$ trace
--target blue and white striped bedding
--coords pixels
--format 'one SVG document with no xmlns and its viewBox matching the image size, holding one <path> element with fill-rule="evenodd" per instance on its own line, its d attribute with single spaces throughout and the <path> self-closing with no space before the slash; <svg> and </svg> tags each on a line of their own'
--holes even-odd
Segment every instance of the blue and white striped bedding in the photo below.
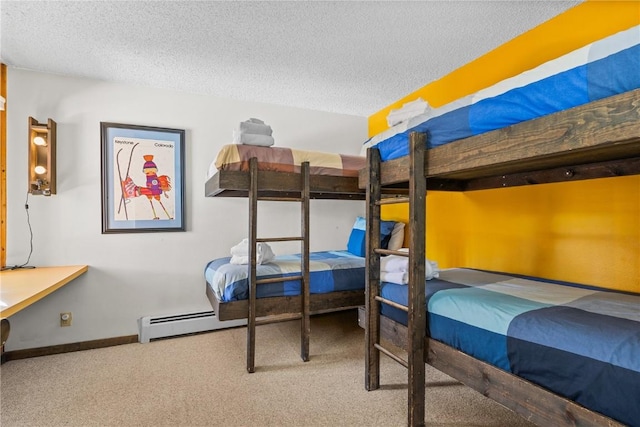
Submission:
<svg viewBox="0 0 640 427">
<path fill-rule="evenodd" d="M 535 383 L 593 410 L 632 426 L 640 426 L 640 295 L 606 290 L 566 283 L 467 269 L 447 269 L 440 272 L 440 277 L 426 282 L 427 314 L 430 336 L 470 355 Z M 408 295 L 408 286 L 382 283 L 381 296 L 406 306 Z M 406 324 L 407 313 L 383 304 L 382 314 Z"/>
<path fill-rule="evenodd" d="M 427 143 L 430 148 L 571 108 L 593 101 L 640 88 L 640 25 L 598 41 L 471 95 L 403 122 L 365 142 L 361 154 L 365 156 L 367 147 L 376 146 L 379 150 L 383 161 L 409 155 L 408 136 L 413 131 L 427 133 Z"/>
<path fill-rule="evenodd" d="M 329 251 L 311 252 L 309 257 L 310 281 L 310 293 L 314 294 L 364 289 L 365 285 L 365 258 L 356 256 L 346 251 Z M 218 299 L 223 302 L 248 299 L 248 265 L 229 264 L 230 256 L 213 260 L 206 265 L 204 273 L 206 281 Z M 257 266 L 257 278 L 268 278 L 294 276 L 301 275 L 300 253 L 293 255 L 277 255 L 274 260 Z M 301 284 L 299 280 L 292 280 L 283 282 L 259 284 L 257 288 L 257 298 L 299 295 L 301 290 Z"/>
</svg>

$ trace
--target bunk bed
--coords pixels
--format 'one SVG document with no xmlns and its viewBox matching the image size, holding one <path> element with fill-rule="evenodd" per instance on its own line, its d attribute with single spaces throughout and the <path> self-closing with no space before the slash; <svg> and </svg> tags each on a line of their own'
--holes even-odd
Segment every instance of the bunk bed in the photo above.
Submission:
<svg viewBox="0 0 640 427">
<path fill-rule="evenodd" d="M 261 172 L 257 190 L 259 198 L 275 197 L 280 198 L 299 198 L 301 194 L 301 165 L 306 161 L 310 166 L 310 179 L 309 183 L 310 199 L 364 200 L 365 194 L 358 186 L 358 173 L 365 165 L 365 157 L 293 149 L 282 147 L 268 147 L 234 144 L 229 144 L 222 147 L 210 168 L 208 177 L 205 183 L 205 197 L 249 197 L 250 181 L 250 160 L 254 158 L 258 159 L 257 169 Z"/>
<path fill-rule="evenodd" d="M 205 268 L 206 294 L 219 320 L 247 319 L 247 371 L 255 371 L 255 330 L 257 325 L 301 318 L 301 359 L 307 361 L 309 357 L 310 314 L 357 308 L 364 303 L 364 258 L 335 253 L 310 253 L 309 248 L 309 231 L 310 199 L 364 200 L 365 192 L 358 187 L 358 172 L 364 165 L 364 157 L 292 149 L 238 144 L 230 144 L 222 147 L 211 167 L 205 186 L 205 197 L 247 197 L 249 202 L 249 212 L 247 265 L 235 266 L 246 271 L 243 278 L 236 272 L 231 272 L 226 259 L 215 260 Z M 257 231 L 258 201 L 300 202 L 301 210 L 300 236 L 259 238 Z M 291 257 L 280 258 L 281 265 L 260 263 L 259 256 L 260 245 L 299 240 L 302 249 L 296 258 L 299 268 L 291 270 Z M 224 281 L 236 282 L 243 288 L 226 295 L 217 281 L 225 274 L 215 272 L 221 268 L 226 269 Z M 336 280 L 333 286 L 323 285 L 327 278 L 326 273 Z M 350 262 L 350 271 L 332 271 L 333 266 L 338 270 Z M 330 266 L 322 273 L 316 264 Z M 278 293 L 273 290 L 276 283 L 281 284 Z"/>
<path fill-rule="evenodd" d="M 354 255 L 345 250 L 309 252 L 309 276 L 310 314 L 316 314 L 341 309 L 356 308 L 364 303 L 365 258 Z M 258 301 L 257 317 L 262 317 L 280 312 L 300 312 L 298 299 L 303 286 L 300 276 L 302 272 L 300 268 L 302 258 L 300 254 L 278 255 L 269 261 L 256 266 L 256 279 L 282 278 L 282 281 L 264 283 L 256 289 L 256 297 Z M 247 266 L 231 263 L 231 257 L 213 259 L 205 266 L 206 294 L 221 321 L 246 318 L 249 298 L 249 284 Z"/>
<path fill-rule="evenodd" d="M 640 303 L 640 295 L 579 287 L 573 284 L 553 283 L 540 279 L 462 269 L 446 270 L 435 280 L 425 281 L 425 204 L 428 190 L 467 191 L 640 174 L 640 98 L 638 41 L 626 51 L 634 68 L 618 68 L 632 80 L 605 96 L 533 118 L 513 122 L 455 140 L 432 144 L 430 137 L 437 134 L 429 123 L 419 124 L 382 139 L 383 147 L 373 146 L 367 148 L 368 167 L 360 173 L 360 186 L 367 190 L 369 246 L 367 252 L 366 306 L 360 310 L 359 323 L 365 328 L 366 350 L 365 386 L 368 391 L 380 386 L 380 352 L 408 367 L 408 425 L 424 425 L 425 362 L 540 425 L 638 425 L 640 419 L 637 398 L 640 394 L 640 321 L 637 308 Z M 526 349 L 523 356 L 515 356 L 513 347 L 508 356 L 487 355 L 485 350 L 496 346 L 485 343 L 478 351 L 464 344 L 465 328 L 478 330 L 477 324 L 465 325 L 438 302 L 445 295 L 467 295 L 466 300 L 454 302 L 484 318 L 502 310 L 515 311 L 509 304 L 494 301 L 497 294 L 508 293 L 522 305 L 529 300 L 515 291 L 497 291 L 500 286 L 522 285 L 525 293 L 537 287 L 549 293 L 551 287 L 593 297 L 592 306 L 582 311 L 580 306 L 570 308 L 578 312 L 596 312 L 596 326 L 608 315 L 598 317 L 607 301 L 619 301 L 621 313 L 613 315 L 620 328 L 607 326 L 607 334 L 627 333 L 627 338 L 606 337 L 599 347 L 616 342 L 626 342 L 603 359 L 613 367 L 604 369 L 595 384 L 600 389 L 589 396 L 574 396 L 562 386 L 557 389 L 535 375 L 516 374 L 528 362 L 521 362 L 533 352 L 538 363 L 545 362 L 550 341 L 529 342 L 530 337 L 514 335 L 503 340 L 517 339 Z M 389 203 L 409 203 L 410 239 L 408 254 L 380 248 L 377 235 L 381 206 Z M 384 255 L 408 256 L 409 285 L 396 288 L 380 281 L 380 257 Z M 558 338 L 575 332 L 563 332 L 552 317 L 539 334 L 552 333 Z M 565 371 L 580 395 L 585 381 L 576 368 Z M 409 194 L 392 198 L 382 197 L 381 189 L 389 187 L 406 188 Z M 493 290 L 482 309 L 473 304 L 478 302 L 482 285 Z M 384 149 L 384 141 L 400 140 L 400 151 Z M 442 328 L 444 318 L 452 319 L 463 332 L 451 332 L 451 325 Z M 522 357 L 519 368 L 499 361 L 509 357 Z M 612 406 L 597 399 L 610 392 L 618 402 Z M 594 346 L 596 333 L 575 340 Z M 528 329 L 542 328 L 536 320 L 528 319 L 530 323 L 520 329 L 526 333 Z M 594 326 L 593 320 L 581 320 L 582 334 Z M 406 360 L 396 352 L 390 344 L 406 349 Z M 580 300 L 581 296 L 566 296 L 561 305 Z M 497 98 L 487 98 L 488 105 L 496 106 Z M 556 364 L 546 370 L 565 369 Z M 582 358 L 580 369 L 589 370 Z M 595 294 L 601 296 L 605 303 L 596 301 Z M 640 33 L 636 27 L 632 35 L 637 38 Z M 529 295 L 535 303 L 542 298 Z M 615 376 L 606 370 L 620 370 Z"/>
</svg>

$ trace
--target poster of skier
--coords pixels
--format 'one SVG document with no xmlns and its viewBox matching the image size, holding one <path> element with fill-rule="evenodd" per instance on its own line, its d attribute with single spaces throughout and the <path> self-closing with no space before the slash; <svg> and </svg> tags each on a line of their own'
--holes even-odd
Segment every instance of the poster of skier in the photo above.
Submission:
<svg viewBox="0 0 640 427">
<path fill-rule="evenodd" d="M 184 150 L 184 130 L 108 123 L 102 122 L 101 126 L 102 140 L 102 181 L 103 233 L 163 231 L 184 231 Z"/>
</svg>

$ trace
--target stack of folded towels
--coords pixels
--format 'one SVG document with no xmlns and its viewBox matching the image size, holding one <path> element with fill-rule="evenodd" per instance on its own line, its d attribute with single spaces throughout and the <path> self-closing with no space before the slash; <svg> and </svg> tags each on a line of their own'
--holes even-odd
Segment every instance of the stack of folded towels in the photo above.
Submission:
<svg viewBox="0 0 640 427">
<path fill-rule="evenodd" d="M 420 98 L 416 99 L 416 100 L 406 103 L 399 109 L 395 110 L 391 110 L 387 117 L 387 122 L 390 128 L 395 125 L 408 120 L 419 115 L 426 113 L 430 108 L 428 103 Z"/>
<path fill-rule="evenodd" d="M 381 258 L 380 263 L 380 280 L 383 282 L 387 282 L 404 285 L 408 284 L 409 262 L 408 257 L 396 255 L 389 255 Z M 439 277 L 439 270 L 437 262 L 425 259 L 425 272 L 426 280 L 430 280 Z M 407 251 L 407 249 L 401 249 L 401 251 Z"/>
<path fill-rule="evenodd" d="M 230 260 L 230 264 L 236 264 L 240 265 L 249 263 L 249 240 L 245 238 L 237 245 L 231 248 L 230 252 L 232 256 Z M 269 262 L 275 258 L 275 255 L 270 246 L 266 243 L 262 242 L 258 242 L 256 246 L 256 261 L 258 265 Z"/>
<path fill-rule="evenodd" d="M 268 147 L 274 145 L 274 139 L 272 135 L 272 128 L 264 123 L 261 119 L 251 118 L 249 120 L 240 122 L 238 127 L 233 132 L 233 142 L 236 144 L 240 144 L 264 146 Z"/>
</svg>

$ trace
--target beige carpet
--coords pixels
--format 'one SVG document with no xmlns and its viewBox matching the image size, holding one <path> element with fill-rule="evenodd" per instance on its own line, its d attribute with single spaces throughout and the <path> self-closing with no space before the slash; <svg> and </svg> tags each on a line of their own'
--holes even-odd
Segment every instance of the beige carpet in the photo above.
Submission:
<svg viewBox="0 0 640 427">
<path fill-rule="evenodd" d="M 0 367 L 0 424 L 4 427 L 21 426 L 406 426 L 407 396 L 405 368 L 381 355 L 381 389 L 369 392 L 364 389 L 364 331 L 357 326 L 355 310 L 313 317 L 309 363 L 299 359 L 299 322 L 295 321 L 257 327 L 256 373 L 248 374 L 245 368 L 245 328 L 238 328 L 185 337 L 28 359 L 9 361 Z M 427 371 L 426 422 L 427 426 L 530 426 L 525 420 L 467 387 L 428 367 Z"/>
</svg>

